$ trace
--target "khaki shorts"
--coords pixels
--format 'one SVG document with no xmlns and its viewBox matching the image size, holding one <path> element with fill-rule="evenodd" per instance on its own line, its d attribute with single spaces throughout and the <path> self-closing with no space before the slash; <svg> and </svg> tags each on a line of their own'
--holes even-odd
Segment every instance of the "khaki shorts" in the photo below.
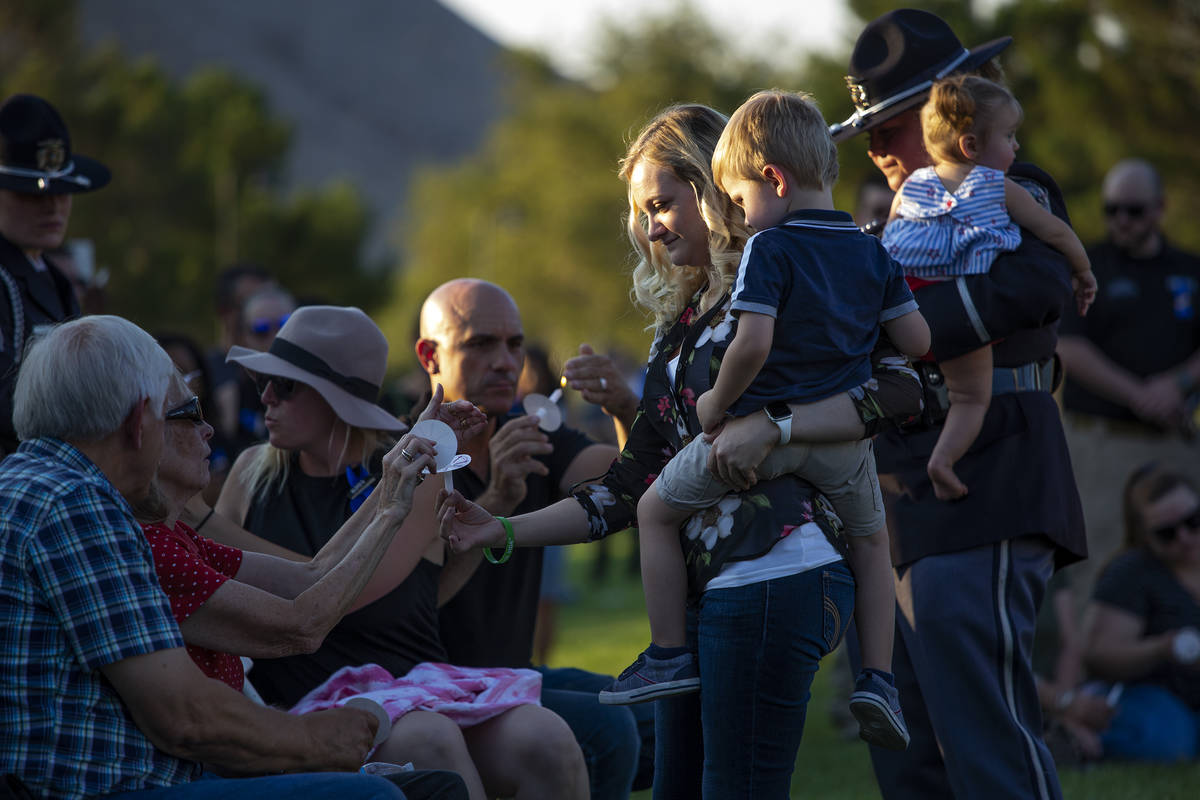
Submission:
<svg viewBox="0 0 1200 800">
<path fill-rule="evenodd" d="M 874 534 L 884 527 L 885 517 L 871 440 L 861 440 L 856 442 L 815 444 L 801 442 L 775 447 L 757 470 L 758 479 L 765 480 L 791 473 L 805 479 L 830 500 L 849 535 L 862 536 Z M 658 494 L 667 505 L 680 510 L 699 510 L 716 504 L 722 497 L 737 490 L 708 471 L 707 462 L 711 446 L 702 436 L 694 439 L 671 459 L 657 479 Z"/>
</svg>

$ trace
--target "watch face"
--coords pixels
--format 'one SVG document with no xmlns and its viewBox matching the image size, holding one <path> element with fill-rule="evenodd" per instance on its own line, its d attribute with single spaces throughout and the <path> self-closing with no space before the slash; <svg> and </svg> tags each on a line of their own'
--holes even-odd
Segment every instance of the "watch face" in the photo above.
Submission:
<svg viewBox="0 0 1200 800">
<path fill-rule="evenodd" d="M 773 420 L 777 420 L 786 419 L 791 417 L 791 411 L 788 403 L 779 402 L 771 403 L 766 406 L 766 411 L 769 417 Z"/>
</svg>

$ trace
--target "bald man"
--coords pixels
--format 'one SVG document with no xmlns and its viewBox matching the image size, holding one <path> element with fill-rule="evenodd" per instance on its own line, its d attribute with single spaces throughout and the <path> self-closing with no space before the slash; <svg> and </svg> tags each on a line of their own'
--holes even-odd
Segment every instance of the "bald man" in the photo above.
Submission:
<svg viewBox="0 0 1200 800">
<path fill-rule="evenodd" d="M 447 400 L 467 399 L 490 417 L 485 431 L 459 449 L 471 456 L 471 464 L 455 474 L 455 488 L 493 514 L 508 516 L 534 511 L 564 497 L 572 485 L 604 474 L 618 452 L 613 446 L 591 442 L 582 432 L 564 426 L 549 434 L 538 430 L 536 418 L 512 412 L 525 353 L 521 315 L 512 297 L 500 286 L 476 279 L 455 279 L 435 289 L 422 306 L 416 353 L 433 386 L 441 383 Z M 442 572 L 440 635 L 452 664 L 486 667 L 530 667 L 542 563 L 542 548 L 518 548 L 504 565 L 482 564 L 478 553 L 452 558 Z M 597 693 L 611 678 L 577 670 L 543 670 L 543 705 L 561 715 L 575 734 L 587 762 L 593 800 L 628 797 L 638 766 L 643 737 L 652 736 L 651 710 L 643 711 L 641 720 L 627 707 L 599 705 Z M 646 761 L 652 754 L 652 745 L 646 746 Z"/>
<path fill-rule="evenodd" d="M 1161 228 L 1165 205 L 1162 182 L 1155 168 L 1144 160 L 1130 159 L 1117 163 L 1105 176 L 1102 192 L 1107 239 L 1088 250 L 1100 287 L 1096 302 L 1084 319 L 1072 314 L 1064 318 L 1058 349 L 1068 376 L 1064 396 L 1068 441 L 1084 508 L 1091 556 L 1075 583 L 1080 599 L 1089 592 L 1096 573 L 1122 540 L 1122 488 L 1132 470 L 1152 459 L 1200 480 L 1200 448 L 1182 436 L 1189 430 L 1188 407 L 1200 384 L 1200 259 L 1169 244 Z"/>
</svg>

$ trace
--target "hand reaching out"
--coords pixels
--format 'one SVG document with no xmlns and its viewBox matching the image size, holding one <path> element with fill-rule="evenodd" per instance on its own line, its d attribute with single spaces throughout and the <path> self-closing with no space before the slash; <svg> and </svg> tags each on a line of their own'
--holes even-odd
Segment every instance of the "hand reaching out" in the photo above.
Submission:
<svg viewBox="0 0 1200 800">
<path fill-rule="evenodd" d="M 410 434 L 405 435 L 383 458 L 383 470 L 379 488 L 379 513 L 386 512 L 397 513 L 403 518 L 411 511 L 414 490 L 424 479 L 423 470 L 428 467 L 431 472 L 435 469 L 435 442 Z"/>
<path fill-rule="evenodd" d="M 458 491 L 448 494 L 443 490 L 439 493 L 436 503 L 436 514 L 439 524 L 440 535 L 454 553 L 461 553 L 477 547 L 503 545 L 506 539 L 504 528 L 498 520 L 482 507 L 467 500 Z"/>
<path fill-rule="evenodd" d="M 638 399 L 629 387 L 620 371 L 609 356 L 595 353 L 589 344 L 580 344 L 579 354 L 564 363 L 564 375 L 570 388 L 579 391 L 585 401 L 599 406 L 609 415 L 623 421 L 628 427 L 636 414 Z"/>
<path fill-rule="evenodd" d="M 459 400 L 443 404 L 444 392 L 442 384 L 437 384 L 429 402 L 419 417 L 418 420 L 436 419 L 448 425 L 454 430 L 460 447 L 463 443 L 482 433 L 487 424 L 487 416 L 469 401 Z"/>
</svg>

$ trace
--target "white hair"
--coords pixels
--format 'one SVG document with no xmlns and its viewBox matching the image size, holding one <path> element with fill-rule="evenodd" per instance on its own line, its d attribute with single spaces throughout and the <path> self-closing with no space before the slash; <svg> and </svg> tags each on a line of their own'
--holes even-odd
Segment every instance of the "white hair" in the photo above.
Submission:
<svg viewBox="0 0 1200 800">
<path fill-rule="evenodd" d="M 136 405 L 149 398 L 151 412 L 161 418 L 170 376 L 176 371 L 172 360 L 150 335 L 133 323 L 116 316 L 95 315 L 59 324 L 30 342 L 20 367 L 14 394 L 14 425 L 19 438 L 53 437 L 67 441 L 97 441 L 117 431 Z"/>
</svg>

